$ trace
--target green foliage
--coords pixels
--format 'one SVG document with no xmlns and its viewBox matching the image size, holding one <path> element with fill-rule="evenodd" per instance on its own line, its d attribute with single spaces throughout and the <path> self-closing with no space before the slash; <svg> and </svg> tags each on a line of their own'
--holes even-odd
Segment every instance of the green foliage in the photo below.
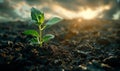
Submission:
<svg viewBox="0 0 120 71">
<path fill-rule="evenodd" d="M 42 35 L 43 31 L 44 30 L 48 27 L 49 27 L 61 21 L 63 19 L 56 17 L 54 17 L 49 20 L 48 21 L 46 24 L 43 24 L 45 19 L 44 17 L 44 13 L 38 10 L 39 9 L 31 8 L 31 16 L 32 20 L 36 21 L 36 23 L 39 29 L 39 32 L 38 32 L 35 30 L 28 30 L 24 31 L 24 34 L 29 35 L 31 35 L 35 37 L 31 39 L 30 42 L 32 44 L 39 44 L 41 48 L 43 43 L 43 42 L 47 42 L 55 37 L 53 36 L 55 35 L 50 34 L 46 34 L 45 36 Z"/>
<path fill-rule="evenodd" d="M 24 34 L 29 35 L 36 36 L 34 37 L 39 37 L 39 35 L 37 31 L 33 30 L 28 30 L 24 31 Z"/>
<path fill-rule="evenodd" d="M 61 21 L 61 19 L 57 17 L 53 17 L 55 18 L 51 18 L 46 24 L 47 27 L 49 27 Z"/>
<path fill-rule="evenodd" d="M 29 40 L 30 44 L 33 44 L 31 45 L 35 44 L 39 44 L 39 42 L 37 38 L 36 37 Z"/>
<path fill-rule="evenodd" d="M 49 40 L 54 38 L 54 35 L 50 34 L 46 34 L 43 38 L 43 42 L 45 42 L 49 41 Z"/>
<path fill-rule="evenodd" d="M 44 13 L 34 8 L 32 8 L 31 11 L 31 17 L 33 21 L 34 19 L 37 23 L 38 24 L 40 25 L 41 24 L 44 22 Z"/>
</svg>

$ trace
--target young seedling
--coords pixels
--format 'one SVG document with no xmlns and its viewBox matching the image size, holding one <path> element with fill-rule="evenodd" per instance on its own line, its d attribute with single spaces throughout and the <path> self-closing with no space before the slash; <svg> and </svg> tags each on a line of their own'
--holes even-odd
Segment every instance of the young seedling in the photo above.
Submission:
<svg viewBox="0 0 120 71">
<path fill-rule="evenodd" d="M 24 34 L 27 35 L 32 35 L 33 37 L 30 41 L 31 44 L 39 44 L 41 48 L 43 44 L 43 42 L 45 42 L 49 41 L 49 40 L 54 38 L 54 35 L 50 34 L 47 34 L 43 36 L 43 31 L 47 28 L 61 21 L 63 19 L 56 17 L 54 17 L 49 20 L 48 21 L 45 25 L 44 22 L 45 20 L 44 13 L 39 10 L 35 9 L 36 8 L 31 8 L 31 16 L 32 20 L 33 20 L 37 23 L 35 23 L 38 27 L 39 28 L 39 32 L 35 30 L 28 30 L 24 31 Z"/>
</svg>

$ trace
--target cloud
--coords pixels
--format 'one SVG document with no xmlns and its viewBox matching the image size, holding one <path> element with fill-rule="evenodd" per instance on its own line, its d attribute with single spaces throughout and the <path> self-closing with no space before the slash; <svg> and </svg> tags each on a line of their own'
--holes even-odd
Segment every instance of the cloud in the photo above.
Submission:
<svg viewBox="0 0 120 71">
<path fill-rule="evenodd" d="M 120 11 L 120 7 L 119 9 L 120 5 L 120 3 L 117 3 L 117 1 L 112 1 L 108 4 L 111 6 L 110 10 L 108 10 L 104 12 L 104 16 L 102 17 L 107 18 L 113 18 L 113 15 L 118 12 Z"/>
<path fill-rule="evenodd" d="M 1 3 L 0 4 L 0 16 L 6 17 L 10 17 L 14 18 L 19 17 L 16 13 L 15 11 L 14 13 L 14 9 L 10 4 L 9 0 L 5 0 Z"/>
<path fill-rule="evenodd" d="M 89 10 L 87 9 L 96 10 L 94 11 L 99 10 L 98 8 L 109 6 L 111 8 L 109 9 L 101 9 L 100 13 L 99 11 L 98 13 L 100 14 L 96 16 L 98 16 L 102 15 L 102 18 L 111 18 L 111 20 L 114 14 L 119 12 L 120 10 L 120 1 L 118 0 L 1 0 L 0 3 L 0 18 L 1 16 L 0 20 L 3 16 L 4 18 L 17 19 L 22 19 L 29 18 L 30 16 L 30 11 L 31 7 L 33 7 L 43 10 L 46 14 L 50 16 L 54 15 L 58 15 L 63 17 L 66 18 L 75 16 L 79 17 L 80 16 L 75 14 L 79 13 L 84 11 L 82 10 Z M 67 13 L 64 13 L 65 12 Z"/>
</svg>

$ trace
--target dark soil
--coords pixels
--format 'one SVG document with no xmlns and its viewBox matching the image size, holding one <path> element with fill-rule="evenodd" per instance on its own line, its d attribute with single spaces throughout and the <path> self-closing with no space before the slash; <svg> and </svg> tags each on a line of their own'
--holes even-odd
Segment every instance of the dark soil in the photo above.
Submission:
<svg viewBox="0 0 120 71">
<path fill-rule="evenodd" d="M 0 23 L 0 71 L 120 71 L 120 21 L 116 20 L 86 20 L 74 19 L 72 20 L 64 20 L 61 22 L 57 24 L 46 30 L 45 29 L 45 33 L 50 33 L 55 35 L 55 38 L 47 43 L 44 43 L 43 47 L 39 47 L 38 45 L 30 45 L 28 41 L 33 36 L 27 36 L 22 33 L 24 30 L 29 29 L 34 29 L 38 30 L 36 26 L 32 24 L 30 26 L 28 22 L 23 22 L 19 21 L 13 22 Z"/>
</svg>

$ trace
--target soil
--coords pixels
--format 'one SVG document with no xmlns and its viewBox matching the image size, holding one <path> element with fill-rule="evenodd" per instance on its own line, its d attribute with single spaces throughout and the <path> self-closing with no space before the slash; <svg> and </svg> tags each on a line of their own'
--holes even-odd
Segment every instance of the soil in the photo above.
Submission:
<svg viewBox="0 0 120 71">
<path fill-rule="evenodd" d="M 34 29 L 38 30 L 37 26 L 28 22 L 18 21 L 10 22 L 0 23 L 0 71 L 49 71 L 120 71 L 120 20 L 105 20 L 101 19 L 89 20 L 75 19 L 71 19 L 73 20 L 64 20 L 48 29 L 45 30 L 44 33 L 50 33 L 55 35 L 55 38 L 46 43 L 45 42 L 41 48 L 37 45 L 30 45 L 28 41 L 33 36 L 27 36 L 23 34 L 23 30 L 24 31 L 28 29 Z"/>
</svg>

